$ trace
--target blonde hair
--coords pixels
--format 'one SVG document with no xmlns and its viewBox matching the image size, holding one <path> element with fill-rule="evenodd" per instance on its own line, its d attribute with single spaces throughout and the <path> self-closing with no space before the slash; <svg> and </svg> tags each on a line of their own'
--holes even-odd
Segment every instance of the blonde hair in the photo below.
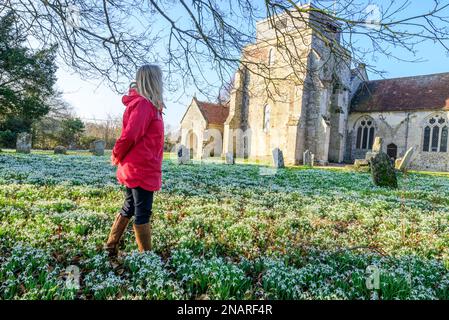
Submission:
<svg viewBox="0 0 449 320">
<path fill-rule="evenodd" d="M 154 106 L 160 110 L 162 110 L 164 106 L 163 99 L 163 89 L 162 72 L 159 66 L 155 65 L 142 65 L 138 70 L 136 76 L 136 82 L 137 92 L 142 96 L 146 98 L 153 103 Z"/>
</svg>

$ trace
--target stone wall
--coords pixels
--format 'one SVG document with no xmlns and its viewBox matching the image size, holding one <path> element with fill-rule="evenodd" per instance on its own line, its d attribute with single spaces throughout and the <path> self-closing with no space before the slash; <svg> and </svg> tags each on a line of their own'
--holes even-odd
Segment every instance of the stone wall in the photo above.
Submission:
<svg viewBox="0 0 449 320">
<path fill-rule="evenodd" d="M 249 99 L 248 84 L 250 80 L 250 74 L 243 66 L 235 73 L 234 85 L 230 95 L 229 110 L 229 114 L 224 124 L 223 133 L 223 157 L 226 153 L 231 152 L 236 156 L 247 157 L 249 152 L 248 146 L 250 142 L 244 143 L 244 141 L 250 140 L 251 133 L 248 129 L 248 107 Z"/>
<path fill-rule="evenodd" d="M 202 153 L 202 158 L 219 157 L 223 155 L 223 142 L 224 126 L 216 124 L 207 124 L 206 129 L 203 135 L 203 140 Z"/>
<path fill-rule="evenodd" d="M 303 107 L 305 110 L 304 117 L 305 129 L 303 150 L 309 149 L 315 156 L 315 161 L 322 164 L 326 164 L 330 161 L 335 162 L 340 162 L 343 160 L 345 143 L 345 129 L 348 113 L 348 108 L 351 77 L 349 68 L 350 62 L 349 54 L 345 57 L 348 59 L 344 61 L 340 58 L 333 55 L 320 37 L 314 34 L 312 38 L 312 42 L 309 57 L 307 76 L 303 94 Z"/>
<path fill-rule="evenodd" d="M 412 169 L 428 171 L 449 171 L 449 153 L 422 152 L 418 152 L 413 158 L 412 162 L 409 167 Z"/>
<path fill-rule="evenodd" d="M 288 79 L 284 81 L 278 81 L 267 85 L 266 80 L 263 76 L 258 76 L 263 70 L 250 70 L 246 73 L 238 72 L 235 81 L 230 103 L 230 115 L 225 123 L 224 136 L 224 152 L 230 151 L 234 144 L 244 144 L 241 138 L 232 140 L 234 136 L 247 135 L 247 155 L 251 158 L 260 158 L 271 157 L 272 150 L 277 147 L 283 151 L 285 156 L 285 162 L 289 164 L 297 163 L 300 152 L 298 152 L 300 138 L 298 129 L 301 124 L 302 98 L 302 79 L 295 81 Z M 286 61 L 282 59 L 283 55 L 276 47 L 275 40 L 267 41 L 248 46 L 245 50 L 246 57 L 260 63 L 268 62 L 268 57 L 270 50 L 274 50 L 274 62 L 269 66 L 270 78 L 285 78 L 293 72 Z M 264 131 L 265 108 L 268 104 L 270 111 L 269 115 L 270 119 L 268 128 Z M 241 130 L 241 134 L 236 134 L 234 130 Z"/>
<path fill-rule="evenodd" d="M 203 143 L 204 137 L 204 133 L 207 128 L 207 123 L 203 116 L 201 112 L 194 102 L 192 102 L 183 118 L 181 122 L 181 144 L 185 145 L 189 150 L 193 151 L 192 157 L 196 159 L 201 159 L 202 153 Z"/>
<path fill-rule="evenodd" d="M 345 126 L 347 121 L 350 85 L 349 54 L 347 62 L 335 59 L 322 39 L 309 28 L 298 26 L 299 30 L 292 27 L 288 18 L 284 32 L 290 32 L 293 40 L 287 40 L 284 47 L 277 46 L 277 39 L 267 20 L 257 23 L 257 42 L 245 48 L 243 54 L 244 59 L 258 63 L 245 72 L 239 71 L 236 76 L 230 104 L 230 114 L 224 126 L 224 154 L 234 148 L 232 130 L 240 129 L 247 133 L 249 147 L 248 157 L 260 159 L 270 157 L 273 148 L 279 148 L 283 151 L 286 164 L 301 164 L 303 152 L 307 149 L 311 150 L 318 162 L 326 164 L 331 156 L 333 161 L 342 162 L 345 148 Z M 296 58 L 302 62 L 293 66 L 286 53 L 286 47 L 300 55 Z M 264 128 L 265 116 L 265 108 L 268 104 L 270 111 L 270 119 L 268 128 Z M 267 78 L 276 79 L 267 82 Z"/>
</svg>

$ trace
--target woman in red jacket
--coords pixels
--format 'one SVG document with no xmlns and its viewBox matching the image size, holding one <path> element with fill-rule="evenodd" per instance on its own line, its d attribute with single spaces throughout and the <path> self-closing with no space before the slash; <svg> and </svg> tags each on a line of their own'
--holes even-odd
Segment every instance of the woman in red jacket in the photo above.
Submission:
<svg viewBox="0 0 449 320">
<path fill-rule="evenodd" d="M 151 250 L 151 233 L 150 218 L 152 213 L 153 193 L 161 188 L 161 169 L 163 156 L 164 128 L 162 114 L 163 104 L 162 73 L 159 67 L 154 65 L 144 65 L 137 71 L 135 85 L 130 88 L 128 95 L 123 96 L 122 101 L 126 108 L 123 118 L 123 125 L 122 132 L 113 149 L 111 159 L 113 165 L 118 165 L 117 174 L 118 181 L 126 187 L 124 204 L 121 210 L 117 215 L 111 229 L 105 248 L 111 257 L 117 255 L 120 238 L 126 229 L 131 217 L 135 217 L 133 226 L 139 251 L 146 251 Z"/>
</svg>

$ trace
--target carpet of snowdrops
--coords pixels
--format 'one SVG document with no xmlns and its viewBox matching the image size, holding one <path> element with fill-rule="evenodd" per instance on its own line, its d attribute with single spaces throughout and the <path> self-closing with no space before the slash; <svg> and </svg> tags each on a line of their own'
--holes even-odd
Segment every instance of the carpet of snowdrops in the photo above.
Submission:
<svg viewBox="0 0 449 320">
<path fill-rule="evenodd" d="M 122 255 L 116 260 L 110 260 L 101 250 L 115 214 L 123 202 L 123 189 L 115 181 L 115 168 L 110 166 L 108 156 L 32 154 L 24 155 L 2 152 L 0 156 L 0 299 L 290 299 L 449 299 L 449 176 L 412 173 L 399 176 L 400 189 L 394 191 L 373 186 L 369 174 L 340 169 L 324 169 L 290 168 L 277 171 L 275 175 L 261 175 L 261 165 L 239 164 L 232 166 L 214 163 L 184 165 L 180 166 L 168 159 L 163 163 L 163 188 L 155 198 L 153 218 L 153 251 L 142 255 L 137 252 L 131 225 L 126 233 L 121 249 Z M 79 287 L 68 285 L 68 269 L 74 266 L 80 270 Z M 377 274 L 379 278 L 378 286 L 372 285 Z"/>
</svg>

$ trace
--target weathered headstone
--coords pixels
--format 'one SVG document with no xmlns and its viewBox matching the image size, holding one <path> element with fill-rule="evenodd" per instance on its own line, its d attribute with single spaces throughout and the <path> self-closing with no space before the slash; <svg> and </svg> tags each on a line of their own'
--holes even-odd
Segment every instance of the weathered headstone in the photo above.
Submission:
<svg viewBox="0 0 449 320">
<path fill-rule="evenodd" d="M 105 143 L 106 145 L 105 141 L 101 140 L 97 140 L 93 142 L 93 144 L 92 153 L 97 156 L 102 156 L 104 155 Z"/>
<path fill-rule="evenodd" d="M 399 169 L 399 167 L 403 159 L 404 158 L 397 158 L 395 161 L 395 168 L 398 169 Z"/>
<path fill-rule="evenodd" d="M 369 162 L 370 160 L 371 162 L 371 159 L 375 157 L 379 152 L 367 152 L 365 156 L 365 160 Z"/>
<path fill-rule="evenodd" d="M 303 163 L 306 167 L 307 166 L 313 167 L 314 165 L 314 154 L 311 153 L 310 150 L 306 150 L 303 154 Z"/>
<path fill-rule="evenodd" d="M 396 173 L 392 164 L 390 158 L 387 154 L 383 152 L 379 152 L 375 157 L 371 159 L 370 163 L 372 179 L 373 179 L 373 183 L 377 186 L 393 188 L 398 188 Z"/>
<path fill-rule="evenodd" d="M 358 168 L 362 167 L 366 167 L 369 166 L 369 161 L 365 159 L 356 159 L 354 163 L 354 167 Z"/>
<path fill-rule="evenodd" d="M 31 134 L 24 132 L 17 134 L 16 148 L 16 152 L 21 153 L 29 153 L 31 152 L 32 136 Z"/>
<path fill-rule="evenodd" d="M 231 164 L 231 165 L 235 164 L 235 161 L 234 156 L 232 152 L 227 152 L 225 155 L 225 160 L 226 164 Z"/>
<path fill-rule="evenodd" d="M 272 152 L 273 156 L 273 164 L 275 168 L 284 168 L 284 160 L 282 151 L 278 148 L 274 148 Z"/>
<path fill-rule="evenodd" d="M 61 154 L 65 155 L 67 153 L 67 149 L 63 146 L 56 146 L 54 150 L 54 154 Z"/>
<path fill-rule="evenodd" d="M 190 150 L 183 145 L 178 146 L 177 155 L 178 164 L 185 164 L 189 163 L 190 159 Z"/>
<path fill-rule="evenodd" d="M 372 148 L 372 152 L 374 153 L 378 153 L 382 151 L 383 139 L 380 137 L 375 137 L 374 142 Z"/>
<path fill-rule="evenodd" d="M 365 156 L 365 160 L 366 160 L 369 162 L 380 152 L 382 151 L 383 139 L 380 137 L 375 137 L 375 139 L 371 151 L 366 152 Z"/>
<path fill-rule="evenodd" d="M 411 147 L 411 148 L 407 150 L 406 154 L 405 154 L 397 168 L 398 170 L 403 171 L 408 167 L 411 161 L 412 157 L 414 153 L 414 147 Z"/>
</svg>

